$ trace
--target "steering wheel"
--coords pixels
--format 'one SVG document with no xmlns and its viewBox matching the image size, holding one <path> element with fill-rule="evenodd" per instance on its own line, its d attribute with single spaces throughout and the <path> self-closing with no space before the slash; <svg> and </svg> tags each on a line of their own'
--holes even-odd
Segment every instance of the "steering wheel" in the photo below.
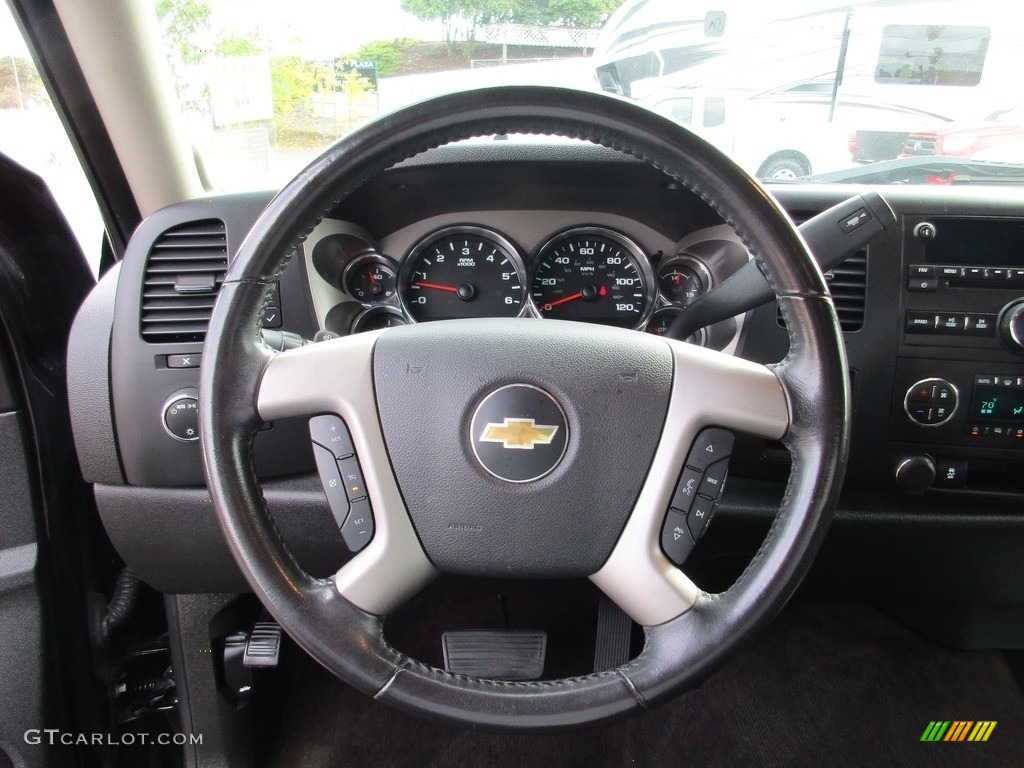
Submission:
<svg viewBox="0 0 1024 768">
<path fill-rule="evenodd" d="M 229 548 L 256 595 L 294 640 L 332 673 L 382 702 L 450 723 L 507 730 L 544 730 L 605 721 L 657 704 L 700 682 L 779 611 L 801 580 L 824 537 L 846 462 L 849 402 L 847 368 L 839 325 L 821 274 L 793 226 L 765 190 L 713 147 L 661 116 L 615 97 L 557 88 L 516 86 L 445 95 L 393 113 L 342 139 L 289 183 L 265 209 L 234 257 L 214 308 L 201 372 L 200 431 L 208 487 Z M 709 203 L 737 232 L 775 290 L 791 341 L 786 359 L 767 367 L 689 344 L 632 331 L 553 320 L 455 320 L 363 333 L 276 354 L 262 342 L 258 320 L 274 280 L 318 221 L 364 182 L 402 160 L 451 141 L 502 133 L 539 133 L 586 140 L 650 163 Z M 645 630 L 645 646 L 636 658 L 617 668 L 581 677 L 537 682 L 511 682 L 454 675 L 408 658 L 385 642 L 382 620 L 441 572 L 509 577 L 588 577 Z M 780 509 L 760 550 L 734 585 L 721 594 L 705 594 L 661 551 L 661 528 L 689 448 L 708 425 L 783 441 L 792 455 L 792 471 Z M 296 564 L 267 510 L 253 466 L 252 438 L 263 421 L 301 415 L 336 414 L 346 423 L 364 475 L 375 531 L 369 543 L 330 579 L 315 579 Z M 534 415 L 532 441 L 553 443 L 547 459 L 494 444 L 486 454 L 477 423 Z"/>
</svg>

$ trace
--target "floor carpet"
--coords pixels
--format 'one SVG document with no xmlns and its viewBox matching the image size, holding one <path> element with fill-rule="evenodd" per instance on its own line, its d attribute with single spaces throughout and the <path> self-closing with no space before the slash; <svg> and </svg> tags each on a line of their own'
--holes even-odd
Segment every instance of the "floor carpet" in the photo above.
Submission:
<svg viewBox="0 0 1024 768">
<path fill-rule="evenodd" d="M 992 651 L 955 652 L 932 645 L 869 607 L 790 605 L 771 628 L 703 686 L 652 712 L 619 723 L 569 733 L 541 735 L 502 735 L 465 731 L 412 718 L 358 694 L 312 664 L 304 665 L 286 701 L 279 739 L 267 762 L 275 768 L 324 768 L 328 766 L 450 766 L 514 768 L 518 766 L 652 766 L 792 767 L 825 768 L 840 766 L 1015 767 L 1024 765 L 1024 699 L 1001 652 Z M 937 720 L 997 721 L 987 743 L 921 742 L 927 723 Z"/>
</svg>

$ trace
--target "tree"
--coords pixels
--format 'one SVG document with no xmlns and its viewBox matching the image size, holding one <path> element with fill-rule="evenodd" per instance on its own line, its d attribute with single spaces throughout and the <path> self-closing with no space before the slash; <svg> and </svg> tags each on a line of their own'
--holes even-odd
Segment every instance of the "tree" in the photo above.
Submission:
<svg viewBox="0 0 1024 768">
<path fill-rule="evenodd" d="M 624 0 L 401 0 L 402 9 L 424 20 L 440 18 L 445 40 L 451 40 L 453 19 L 463 19 L 468 21 L 471 33 L 482 24 L 507 23 L 577 27 L 600 27 Z"/>
<path fill-rule="evenodd" d="M 0 108 L 22 108 L 33 102 L 49 104 L 49 99 L 41 78 L 34 64 L 30 59 L 9 55 L 0 56 Z"/>
<path fill-rule="evenodd" d="M 262 51 L 261 47 L 253 38 L 236 35 L 232 35 L 219 39 L 215 45 L 214 52 L 221 57 L 251 56 L 261 55 Z"/>
<path fill-rule="evenodd" d="M 187 64 L 195 64 L 200 62 L 208 52 L 197 45 L 195 41 L 197 33 L 209 29 L 212 7 L 206 0 L 157 0 L 156 11 L 165 38 L 175 49 L 182 63 Z"/>
</svg>

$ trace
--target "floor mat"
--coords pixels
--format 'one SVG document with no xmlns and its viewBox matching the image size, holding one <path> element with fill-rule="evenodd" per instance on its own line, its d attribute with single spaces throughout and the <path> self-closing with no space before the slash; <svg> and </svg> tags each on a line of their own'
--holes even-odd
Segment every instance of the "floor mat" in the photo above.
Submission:
<svg viewBox="0 0 1024 768">
<path fill-rule="evenodd" d="M 276 768 L 383 766 L 531 766 L 643 766 L 802 767 L 861 766 L 996 767 L 1024 765 L 1024 700 L 1001 653 L 993 651 L 954 652 L 931 645 L 872 609 L 864 607 L 791 605 L 766 633 L 700 688 L 650 713 L 617 723 L 570 733 L 526 736 L 476 733 L 430 723 L 397 712 L 360 695 L 310 663 L 290 690 L 279 741 L 268 763 Z M 930 721 L 983 721 L 997 721 L 987 742 L 920 741 Z"/>
</svg>

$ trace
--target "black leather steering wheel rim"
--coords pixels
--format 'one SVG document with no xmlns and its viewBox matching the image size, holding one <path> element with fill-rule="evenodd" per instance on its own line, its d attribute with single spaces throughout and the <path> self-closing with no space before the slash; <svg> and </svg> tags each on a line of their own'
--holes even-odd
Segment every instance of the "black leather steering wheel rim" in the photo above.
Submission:
<svg viewBox="0 0 1024 768">
<path fill-rule="evenodd" d="M 201 373 L 200 430 L 207 482 L 228 546 L 253 590 L 291 636 L 321 664 L 365 693 L 408 710 L 457 724 L 503 729 L 543 730 L 600 722 L 652 706 L 700 682 L 779 611 L 799 583 L 821 544 L 839 488 L 846 457 L 849 399 L 845 354 L 838 322 L 821 274 L 791 224 L 767 192 L 714 148 L 668 120 L 628 102 L 599 94 L 535 86 L 514 86 L 451 94 L 400 110 L 341 140 L 287 185 L 265 210 L 234 257 L 212 316 Z M 790 354 L 773 368 L 789 400 L 790 424 L 783 441 L 792 453 L 792 472 L 779 513 L 764 543 L 740 579 L 721 595 L 701 594 L 688 612 L 657 626 L 646 627 L 644 652 L 623 667 L 578 678 L 534 683 L 512 683 L 461 677 L 423 665 L 390 648 L 382 634 L 383 619 L 357 608 L 338 593 L 332 581 L 314 579 L 300 568 L 276 530 L 262 498 L 252 461 L 251 441 L 260 423 L 256 402 L 262 376 L 274 354 L 262 343 L 258 320 L 270 289 L 298 245 L 326 213 L 367 180 L 400 161 L 450 141 L 495 133 L 546 133 L 592 141 L 652 164 L 706 200 L 737 232 L 775 290 L 790 338 Z"/>
</svg>

